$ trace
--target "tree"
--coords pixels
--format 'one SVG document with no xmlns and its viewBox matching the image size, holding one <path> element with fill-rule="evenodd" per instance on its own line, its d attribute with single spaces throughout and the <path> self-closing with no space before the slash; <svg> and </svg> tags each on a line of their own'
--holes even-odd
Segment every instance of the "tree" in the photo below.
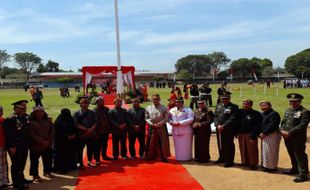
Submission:
<svg viewBox="0 0 310 190">
<path fill-rule="evenodd" d="M 6 62 L 10 61 L 11 56 L 5 51 L 7 50 L 0 50 L 0 70 L 1 70 L 3 66 Z"/>
<path fill-rule="evenodd" d="M 287 72 L 291 73 L 300 78 L 309 77 L 310 77 L 310 48 L 308 49 L 306 49 L 298 53 L 287 58 L 284 65 Z"/>
<path fill-rule="evenodd" d="M 193 79 L 193 75 L 187 70 L 182 70 L 180 71 L 179 71 L 176 78 L 179 80 L 181 80 L 188 81 Z"/>
<path fill-rule="evenodd" d="M 59 63 L 49 60 L 47 64 L 46 63 L 47 72 L 59 72 L 60 71 L 59 68 Z"/>
<path fill-rule="evenodd" d="M 25 52 L 23 53 L 17 53 L 14 55 L 14 59 L 17 64 L 18 64 L 21 70 L 25 75 L 26 73 L 26 82 L 30 81 L 29 80 L 30 75 L 34 70 L 37 66 L 38 67 L 41 62 L 41 58 L 31 52 Z"/>
<path fill-rule="evenodd" d="M 243 78 L 247 78 L 254 77 L 254 72 L 257 77 L 260 77 L 262 74 L 261 70 L 261 66 L 257 60 L 257 59 L 240 58 L 240 59 L 235 60 L 231 63 L 230 68 L 230 69 L 234 71 L 234 76 L 240 77 Z"/>
<path fill-rule="evenodd" d="M 1 78 L 5 78 L 7 75 L 16 74 L 20 73 L 19 69 L 15 68 L 10 68 L 6 66 L 5 66 L 1 69 L 0 76 Z"/>
<path fill-rule="evenodd" d="M 211 60 L 209 56 L 205 55 L 189 55 L 180 59 L 179 59 L 175 65 L 176 71 L 178 75 L 179 73 L 179 72 L 183 70 L 188 71 L 188 73 L 189 73 L 195 77 L 204 75 L 204 76 L 210 73 L 211 65 Z M 183 71 L 182 75 L 185 72 Z"/>
<path fill-rule="evenodd" d="M 271 77 L 274 73 L 275 75 L 275 70 L 270 66 L 268 66 L 264 68 L 262 72 L 262 75 L 265 77 Z"/>
<path fill-rule="evenodd" d="M 225 53 L 221 52 L 214 52 L 210 54 L 207 55 L 210 57 L 211 61 L 211 68 L 213 79 L 214 80 L 219 72 L 222 66 L 226 66 L 231 60 L 227 57 Z"/>
<path fill-rule="evenodd" d="M 36 71 L 39 73 L 48 72 L 48 70 L 44 64 L 40 63 L 37 68 Z"/>
</svg>

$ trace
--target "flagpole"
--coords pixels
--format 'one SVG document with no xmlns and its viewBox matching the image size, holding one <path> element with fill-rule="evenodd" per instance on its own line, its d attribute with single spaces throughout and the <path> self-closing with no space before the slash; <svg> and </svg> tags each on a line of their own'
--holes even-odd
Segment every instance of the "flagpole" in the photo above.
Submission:
<svg viewBox="0 0 310 190">
<path fill-rule="evenodd" d="M 120 44 L 119 29 L 119 25 L 118 8 L 118 0 L 114 0 L 115 16 L 115 23 L 116 35 L 116 39 L 117 57 L 117 80 L 116 85 L 117 95 L 120 96 L 123 92 L 123 81 L 121 67 L 121 63 L 120 48 Z"/>
</svg>

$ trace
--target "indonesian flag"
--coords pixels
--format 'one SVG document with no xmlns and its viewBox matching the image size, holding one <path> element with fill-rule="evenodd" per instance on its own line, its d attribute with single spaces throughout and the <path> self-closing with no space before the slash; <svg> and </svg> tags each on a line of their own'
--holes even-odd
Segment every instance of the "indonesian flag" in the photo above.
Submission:
<svg viewBox="0 0 310 190">
<path fill-rule="evenodd" d="M 254 77 L 255 81 L 258 81 L 257 76 L 253 67 L 251 68 L 252 72 L 252 73 Z"/>
</svg>

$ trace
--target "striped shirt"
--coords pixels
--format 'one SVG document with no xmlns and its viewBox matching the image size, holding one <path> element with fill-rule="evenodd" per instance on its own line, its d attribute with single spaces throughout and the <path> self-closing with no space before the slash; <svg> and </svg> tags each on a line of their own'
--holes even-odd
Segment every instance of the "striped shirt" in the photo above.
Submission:
<svg viewBox="0 0 310 190">
<path fill-rule="evenodd" d="M 39 151 L 47 149 L 52 147 L 52 145 L 54 134 L 54 128 L 52 124 L 52 123 L 47 120 L 37 120 L 39 121 L 34 120 L 30 122 L 30 134 L 31 138 L 30 149 L 34 151 Z M 49 141 L 49 147 L 43 147 L 45 146 L 41 143 L 44 141 Z"/>
</svg>

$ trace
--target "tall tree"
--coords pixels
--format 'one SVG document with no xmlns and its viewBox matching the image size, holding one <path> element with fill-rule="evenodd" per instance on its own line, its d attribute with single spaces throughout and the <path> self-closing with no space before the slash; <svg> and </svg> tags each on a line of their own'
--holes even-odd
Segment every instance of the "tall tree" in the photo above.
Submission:
<svg viewBox="0 0 310 190">
<path fill-rule="evenodd" d="M 257 60 L 255 59 L 241 58 L 236 60 L 235 60 L 231 63 L 230 68 L 230 69 L 234 71 L 234 76 L 235 76 L 243 78 L 247 78 L 254 77 L 254 79 L 256 74 L 256 77 L 260 77 L 262 74 L 261 70 L 261 66 Z"/>
<path fill-rule="evenodd" d="M 39 73 L 48 72 L 48 70 L 44 64 L 40 63 L 37 68 L 36 71 Z"/>
<path fill-rule="evenodd" d="M 193 75 L 193 78 L 204 75 L 206 75 L 210 72 L 211 66 L 211 60 L 209 56 L 205 55 L 189 55 L 180 59 L 179 59 L 175 65 L 176 70 L 177 74 L 182 71 L 182 76 L 184 73 L 185 72 L 181 70 L 183 70 L 187 71 Z"/>
<path fill-rule="evenodd" d="M 0 72 L 0 77 L 4 78 L 8 75 L 13 74 L 20 73 L 20 70 L 16 68 L 10 68 L 6 66 L 2 67 L 2 68 Z"/>
<path fill-rule="evenodd" d="M 210 57 L 211 61 L 211 70 L 213 78 L 213 80 L 215 79 L 220 70 L 222 66 L 226 66 L 231 60 L 227 57 L 225 53 L 221 52 L 214 52 L 210 54 L 207 55 Z"/>
<path fill-rule="evenodd" d="M 0 50 L 0 70 L 1 70 L 3 66 L 6 62 L 10 61 L 11 56 L 5 51 L 7 50 Z"/>
<path fill-rule="evenodd" d="M 60 71 L 59 68 L 59 63 L 49 60 L 46 65 L 47 71 L 50 72 L 59 72 Z"/>
<path fill-rule="evenodd" d="M 309 77 L 310 77 L 310 48 L 308 49 L 306 49 L 298 53 L 287 58 L 284 65 L 287 72 L 291 73 L 300 78 Z"/>
<path fill-rule="evenodd" d="M 17 64 L 18 64 L 21 70 L 25 75 L 26 73 L 26 82 L 30 81 L 29 80 L 30 75 L 34 70 L 37 66 L 38 67 L 41 62 L 41 58 L 31 52 L 25 52 L 23 53 L 17 53 L 14 55 L 14 59 Z"/>
<path fill-rule="evenodd" d="M 188 71 L 183 69 L 184 70 L 180 70 L 177 75 L 177 79 L 181 80 L 188 81 L 193 79 L 193 75 Z"/>
</svg>

